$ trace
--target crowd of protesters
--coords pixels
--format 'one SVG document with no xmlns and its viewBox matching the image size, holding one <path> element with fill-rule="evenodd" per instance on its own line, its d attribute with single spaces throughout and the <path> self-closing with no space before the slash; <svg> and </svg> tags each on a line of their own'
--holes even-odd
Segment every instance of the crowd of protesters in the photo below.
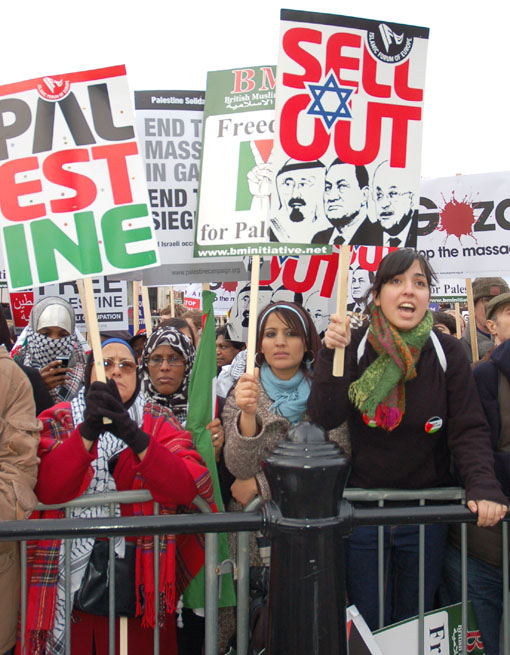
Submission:
<svg viewBox="0 0 510 655">
<path fill-rule="evenodd" d="M 466 489 L 466 504 L 479 520 L 468 528 L 468 594 L 473 603 L 487 655 L 498 655 L 502 612 L 502 519 L 506 513 L 510 487 L 510 290 L 503 278 L 479 278 L 473 282 L 475 332 L 481 361 L 471 367 L 471 333 L 447 307 L 432 313 L 429 308 L 434 274 L 425 258 L 407 247 L 388 254 L 369 280 L 370 288 L 345 318 L 332 314 L 322 342 L 311 315 L 301 304 L 288 301 L 272 302 L 260 311 L 257 322 L 255 373 L 246 372 L 246 344 L 230 339 L 227 325 L 216 329 L 217 416 L 207 425 L 220 474 L 223 500 L 232 510 L 245 506 L 258 495 L 264 501 L 271 496 L 261 465 L 279 440 L 285 439 L 291 426 L 304 419 L 319 423 L 350 461 L 349 487 L 417 489 L 461 485 Z M 37 501 L 52 505 L 107 491 L 149 488 L 162 513 L 197 511 L 192 501 L 198 494 L 216 511 L 210 473 L 186 430 L 189 379 L 200 340 L 201 312 L 168 307 L 160 310 L 160 324 L 149 337 L 143 329 L 132 335 L 103 335 L 102 349 L 107 382 L 97 382 L 93 354 L 76 328 L 73 307 L 61 298 L 46 298 L 33 307 L 27 328 L 11 342 L 3 314 L 0 318 L 4 348 L 0 352 L 0 415 L 3 427 L 0 443 L 0 517 L 6 520 L 41 516 L 33 510 Z M 152 537 L 115 539 L 115 551 L 132 569 L 125 582 L 133 594 L 128 623 L 130 653 L 153 649 L 154 596 L 160 596 L 161 652 L 200 655 L 203 645 L 203 621 L 196 610 L 177 609 L 182 591 L 204 564 L 204 538 L 166 535 L 160 540 L 160 581 L 152 575 L 155 551 Z M 65 565 L 63 541 L 43 539 L 29 543 L 27 562 L 27 617 L 24 635 L 27 653 L 60 654 L 65 650 L 65 583 L 69 570 L 74 607 L 70 635 L 73 653 L 106 653 L 108 619 L 88 606 L 83 586 L 91 564 L 102 546 L 99 540 L 85 538 L 72 540 L 69 569 Z M 418 613 L 418 527 L 388 525 L 384 530 L 384 620 L 387 625 Z M 425 610 L 461 601 L 460 531 L 457 526 L 434 525 L 425 527 Z M 357 528 L 346 542 L 348 601 L 355 604 L 371 628 L 378 627 L 377 528 Z M 7 592 L 1 598 L 0 654 L 10 652 L 20 640 L 18 617 L 20 574 L 17 544 L 2 544 L 0 577 Z M 118 506 L 115 513 L 130 516 L 152 514 L 152 502 Z M 332 375 L 334 348 L 345 348 L 345 373 L 341 378 Z M 72 509 L 72 517 L 106 517 L 108 510 L 101 506 Z M 251 563 L 262 569 L 269 564 L 268 547 L 251 548 Z M 63 517 L 63 510 L 46 510 L 44 517 Z"/>
</svg>

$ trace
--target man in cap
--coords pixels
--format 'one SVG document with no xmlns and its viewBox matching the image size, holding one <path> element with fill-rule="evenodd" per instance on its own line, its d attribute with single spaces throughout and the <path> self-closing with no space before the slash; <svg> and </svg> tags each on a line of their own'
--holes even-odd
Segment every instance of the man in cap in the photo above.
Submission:
<svg viewBox="0 0 510 655">
<path fill-rule="evenodd" d="M 473 372 L 479 396 L 489 425 L 494 453 L 494 470 L 505 494 L 510 496 L 510 293 L 506 292 L 492 298 L 486 305 L 487 325 L 497 344 L 484 361 L 474 367 Z M 489 528 L 479 528 L 473 524 L 467 524 L 467 542 L 468 546 L 467 567 L 468 600 L 472 601 L 486 653 L 498 653 L 503 593 L 502 558 L 502 525 Z M 446 604 L 460 602 L 462 594 L 461 553 L 461 539 L 460 526 L 451 524 L 449 534 L 449 544 L 444 561 L 444 585 L 441 590 L 441 600 Z"/>
<path fill-rule="evenodd" d="M 280 206 L 276 216 L 270 219 L 271 234 L 270 241 L 293 242 L 300 243 L 309 242 L 323 220 L 320 203 L 324 181 L 324 166 L 321 161 L 303 162 L 288 160 L 278 173 L 276 179 L 276 184 Z"/>
<path fill-rule="evenodd" d="M 504 293 L 508 293 L 510 290 L 504 279 L 500 277 L 489 277 L 487 278 L 477 278 L 472 282 L 474 305 L 474 318 L 477 337 L 479 358 L 482 359 L 489 349 L 494 345 L 489 328 L 487 327 L 486 306 L 491 299 Z M 465 347 L 469 359 L 472 363 L 472 351 L 470 330 L 466 329 L 461 340 Z"/>
</svg>

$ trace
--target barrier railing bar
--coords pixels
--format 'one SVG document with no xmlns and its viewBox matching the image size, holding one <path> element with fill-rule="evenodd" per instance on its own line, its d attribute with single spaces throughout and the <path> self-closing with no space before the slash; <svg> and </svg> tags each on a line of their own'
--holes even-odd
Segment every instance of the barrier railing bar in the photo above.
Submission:
<svg viewBox="0 0 510 655">
<path fill-rule="evenodd" d="M 424 573 L 425 563 L 425 525 L 419 525 L 419 557 L 418 580 L 418 655 L 424 655 L 424 615 L 425 611 L 424 594 L 424 585 L 425 577 Z M 421 498 L 420 502 L 420 506 L 424 506 L 425 500 Z"/>
<path fill-rule="evenodd" d="M 160 638 L 159 619 L 160 596 L 159 593 L 155 593 L 155 626 L 153 636 L 153 649 L 154 655 L 159 655 Z M 154 588 L 159 591 L 159 571 L 160 567 L 159 563 L 160 555 L 160 536 L 154 536 Z M 159 503 L 154 502 L 153 509 L 155 517 L 159 515 Z"/>
<path fill-rule="evenodd" d="M 115 623 L 116 619 L 115 612 L 115 537 L 108 539 L 109 553 L 109 597 L 108 601 L 109 605 L 109 617 L 108 629 L 109 651 L 109 655 L 115 655 Z M 115 503 L 108 504 L 110 517 L 115 517 Z"/>
<path fill-rule="evenodd" d="M 380 525 L 378 528 L 378 583 L 379 621 L 379 628 L 384 627 L 385 603 L 384 600 L 385 584 L 384 586 L 385 572 L 384 547 L 384 526 Z M 384 499 L 378 499 L 378 508 L 384 508 Z"/>
<path fill-rule="evenodd" d="M 467 643 L 466 645 L 467 631 L 468 612 L 467 603 L 467 524 L 462 522 L 461 529 L 461 588 L 462 616 L 461 620 L 462 622 L 462 655 L 466 655 L 467 651 Z"/>
<path fill-rule="evenodd" d="M 504 523 L 502 527 L 502 548 L 503 560 L 502 573 L 503 607 L 503 645 L 504 643 L 503 653 L 510 653 L 510 618 L 509 614 L 510 610 L 510 588 L 508 583 L 509 577 L 509 549 L 508 528 L 508 524 Z"/>
<path fill-rule="evenodd" d="M 65 560 L 64 564 L 65 568 L 65 651 L 66 655 L 71 655 L 71 568 L 70 557 L 72 541 L 66 539 L 64 543 L 64 548 Z M 66 507 L 65 511 L 66 521 L 75 521 L 75 519 L 69 519 L 70 513 L 70 508 Z"/>
</svg>

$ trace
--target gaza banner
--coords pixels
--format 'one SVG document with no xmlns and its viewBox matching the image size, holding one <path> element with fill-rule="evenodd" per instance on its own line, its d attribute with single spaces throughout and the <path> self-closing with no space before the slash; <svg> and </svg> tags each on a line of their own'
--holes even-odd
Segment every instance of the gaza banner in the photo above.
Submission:
<svg viewBox="0 0 510 655">
<path fill-rule="evenodd" d="M 267 220 L 270 203 L 273 140 L 275 119 L 274 108 L 275 66 L 259 66 L 249 68 L 208 72 L 205 101 L 203 149 L 202 153 L 197 220 L 195 234 L 195 256 L 200 257 L 213 257 L 261 254 L 266 255 L 277 254 L 281 251 L 276 247 L 270 246 Z"/>
<path fill-rule="evenodd" d="M 135 136 L 133 111 L 124 66 L 113 67 L 46 77 L 0 86 L 0 227 L 9 288 L 14 290 L 159 265 L 158 253 L 150 216 L 144 171 Z"/>
<path fill-rule="evenodd" d="M 302 305 L 310 313 L 320 337 L 323 338 L 329 321 L 330 314 L 335 311 L 337 291 L 339 248 L 335 248 L 333 253 L 313 256 L 276 256 L 271 258 L 270 276 L 260 281 L 258 291 L 257 314 L 268 304 L 279 301 L 294 302 Z M 368 247 L 351 247 L 349 286 L 347 302 L 347 309 L 354 325 L 359 325 L 366 316 L 365 297 L 371 286 L 381 259 L 392 249 L 380 246 Z M 228 315 L 228 330 L 231 339 L 246 342 L 249 317 L 249 310 L 251 287 L 249 282 L 241 282 L 237 284 L 235 297 Z"/>
<path fill-rule="evenodd" d="M 423 100 L 428 29 L 380 21 L 282 9 L 281 14 L 281 44 L 277 70 L 275 143 L 273 153 L 273 185 L 270 215 L 271 240 L 286 245 L 288 254 L 313 254 L 313 248 L 322 245 L 330 253 L 333 244 L 404 246 L 415 246 L 421 151 Z"/>
<path fill-rule="evenodd" d="M 420 189 L 420 208 L 418 224 L 418 249 L 426 255 L 437 274 L 449 278 L 487 276 L 509 276 L 510 269 L 510 171 L 484 174 L 448 177 L 422 181 Z"/>
</svg>

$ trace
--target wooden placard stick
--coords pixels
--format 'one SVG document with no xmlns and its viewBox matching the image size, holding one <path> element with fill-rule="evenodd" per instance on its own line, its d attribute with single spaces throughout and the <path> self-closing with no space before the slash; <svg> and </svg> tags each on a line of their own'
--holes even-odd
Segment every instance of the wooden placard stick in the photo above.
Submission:
<svg viewBox="0 0 510 655">
<path fill-rule="evenodd" d="M 246 372 L 253 375 L 255 368 L 256 344 L 256 330 L 258 314 L 257 310 L 258 302 L 258 295 L 260 276 L 260 255 L 254 255 L 252 258 L 252 264 L 250 286 L 249 320 L 248 325 L 247 357 Z"/>
<path fill-rule="evenodd" d="M 456 335 L 458 339 L 460 339 L 462 335 L 461 324 L 461 320 L 460 322 L 461 317 L 460 312 L 460 303 L 456 302 L 457 303 L 454 303 L 455 314 L 456 328 Z"/>
<path fill-rule="evenodd" d="M 169 296 L 171 312 L 171 316 L 175 318 L 175 304 L 174 291 L 172 285 L 168 288 L 170 289 Z"/>
<path fill-rule="evenodd" d="M 119 651 L 120 655 L 128 655 L 128 617 L 120 617 L 119 624 Z"/>
<path fill-rule="evenodd" d="M 467 300 L 469 316 L 469 325 L 472 354 L 472 359 L 473 363 L 479 361 L 479 355 L 477 337 L 474 302 L 471 278 L 467 278 L 466 282 Z"/>
<path fill-rule="evenodd" d="M 96 379 L 101 382 L 106 382 L 106 378 L 104 366 L 103 356 L 95 306 L 92 286 L 92 282 L 90 278 L 86 278 L 83 280 L 85 304 L 84 309 L 88 317 L 89 337 L 92 348 L 96 375 Z M 107 417 L 103 417 L 103 424 L 110 424 L 111 420 Z"/>
<path fill-rule="evenodd" d="M 139 281 L 133 281 L 133 285 L 132 289 L 133 295 L 133 335 L 136 335 L 139 330 Z"/>
<path fill-rule="evenodd" d="M 349 268 L 350 260 L 350 246 L 343 243 L 340 247 L 337 284 L 337 296 L 336 313 L 340 316 L 343 321 L 346 317 Z M 338 377 L 342 377 L 344 373 L 344 369 L 345 349 L 341 348 L 335 348 L 333 367 L 333 376 Z"/>
<path fill-rule="evenodd" d="M 148 290 L 146 286 L 141 283 L 140 286 L 142 298 L 142 304 L 144 312 L 146 331 L 147 338 L 150 338 L 152 331 L 152 320 Z"/>
<path fill-rule="evenodd" d="M 77 285 L 81 304 L 85 322 L 86 327 L 87 338 L 90 333 L 90 330 L 88 314 L 85 298 L 84 282 L 82 278 L 77 280 Z"/>
</svg>

